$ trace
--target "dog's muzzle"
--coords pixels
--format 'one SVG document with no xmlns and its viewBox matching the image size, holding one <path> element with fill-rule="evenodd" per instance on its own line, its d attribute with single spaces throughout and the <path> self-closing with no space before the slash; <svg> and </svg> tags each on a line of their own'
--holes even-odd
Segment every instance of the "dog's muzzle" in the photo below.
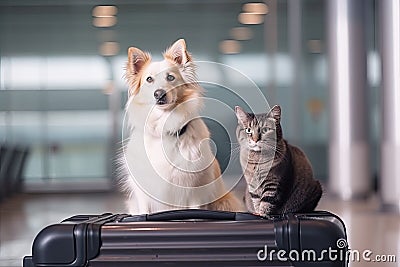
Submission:
<svg viewBox="0 0 400 267">
<path fill-rule="evenodd" d="M 154 93 L 154 97 L 156 100 L 156 104 L 158 105 L 162 105 L 167 104 L 167 95 L 165 90 L 161 89 L 157 89 Z"/>
</svg>

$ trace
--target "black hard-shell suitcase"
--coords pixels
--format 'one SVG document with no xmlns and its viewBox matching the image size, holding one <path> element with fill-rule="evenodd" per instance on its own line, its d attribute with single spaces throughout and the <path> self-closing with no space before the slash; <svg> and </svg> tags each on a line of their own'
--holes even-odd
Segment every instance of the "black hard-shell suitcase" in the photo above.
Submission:
<svg viewBox="0 0 400 267">
<path fill-rule="evenodd" d="M 287 214 L 265 218 L 248 213 L 241 213 L 200 210 L 178 210 L 144 215 L 131 216 L 126 214 L 78 215 L 65 220 L 60 223 L 46 227 L 35 238 L 32 248 L 32 255 L 24 258 L 24 267 L 73 266 L 190 266 L 331 266 L 347 266 L 346 256 L 347 246 L 345 227 L 339 217 L 328 212 L 316 212 L 304 214 Z"/>
</svg>

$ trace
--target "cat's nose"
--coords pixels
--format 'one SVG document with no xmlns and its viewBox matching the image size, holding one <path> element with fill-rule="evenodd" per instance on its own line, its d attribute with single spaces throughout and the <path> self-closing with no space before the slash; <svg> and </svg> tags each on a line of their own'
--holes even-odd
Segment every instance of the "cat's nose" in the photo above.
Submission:
<svg viewBox="0 0 400 267">
<path fill-rule="evenodd" d="M 256 133 L 253 133 L 252 138 L 252 139 L 256 144 L 260 139 L 260 137 L 259 139 L 260 135 Z"/>
</svg>

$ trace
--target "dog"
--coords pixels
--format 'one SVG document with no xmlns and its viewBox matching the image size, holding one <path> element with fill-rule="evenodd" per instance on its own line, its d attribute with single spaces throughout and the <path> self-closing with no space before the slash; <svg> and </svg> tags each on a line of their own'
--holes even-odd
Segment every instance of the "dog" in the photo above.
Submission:
<svg viewBox="0 0 400 267">
<path fill-rule="evenodd" d="M 128 48 L 128 58 L 126 69 L 125 78 L 129 87 L 126 110 L 129 132 L 129 140 L 123 150 L 122 164 L 125 170 L 125 174 L 121 180 L 122 187 L 128 194 L 127 206 L 131 214 L 143 214 L 176 209 L 187 208 L 233 211 L 243 211 L 243 205 L 233 193 L 226 190 L 221 176 L 220 166 L 212 151 L 209 143 L 210 133 L 200 114 L 203 105 L 202 96 L 204 91 L 197 81 L 195 67 L 191 54 L 187 51 L 184 39 L 179 39 L 163 53 L 163 61 L 153 62 L 150 54 L 135 47 Z"/>
</svg>

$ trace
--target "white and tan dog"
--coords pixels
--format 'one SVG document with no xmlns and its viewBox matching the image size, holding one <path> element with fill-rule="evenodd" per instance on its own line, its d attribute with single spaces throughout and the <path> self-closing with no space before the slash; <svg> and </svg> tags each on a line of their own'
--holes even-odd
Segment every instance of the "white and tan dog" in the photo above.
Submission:
<svg viewBox="0 0 400 267">
<path fill-rule="evenodd" d="M 200 208 L 216 210 L 238 211 L 243 209 L 241 202 L 230 192 L 226 191 L 221 175 L 220 167 L 209 145 L 210 132 L 199 114 L 202 107 L 202 96 L 203 90 L 197 81 L 195 73 L 195 66 L 190 55 L 186 49 L 186 43 L 182 38 L 173 44 L 164 54 L 164 60 L 159 62 L 152 62 L 150 54 L 132 46 L 128 51 L 128 59 L 125 76 L 129 86 L 129 97 L 126 107 L 130 131 L 129 140 L 124 150 L 123 164 L 126 168 L 126 175 L 121 179 L 123 188 L 129 193 L 128 204 L 129 212 L 133 214 L 142 213 L 148 213 L 181 208 Z"/>
</svg>

